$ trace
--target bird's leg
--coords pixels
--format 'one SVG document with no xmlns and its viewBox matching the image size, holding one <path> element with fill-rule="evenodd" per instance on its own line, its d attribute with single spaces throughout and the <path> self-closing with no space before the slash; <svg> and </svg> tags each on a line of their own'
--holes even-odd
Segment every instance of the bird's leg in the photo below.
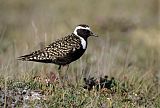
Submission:
<svg viewBox="0 0 160 108">
<path fill-rule="evenodd" d="M 62 67 L 66 67 L 67 68 L 63 68 L 63 73 L 61 79 L 62 77 L 62 80 L 63 86 L 67 86 L 68 84 L 68 76 L 67 72 L 69 67 L 69 65 L 65 65 Z"/>
<path fill-rule="evenodd" d="M 62 69 L 61 68 L 61 65 L 59 65 L 58 70 Z"/>
<path fill-rule="evenodd" d="M 65 68 L 64 69 L 61 69 L 61 67 L 64 67 L 63 65 L 62 66 L 61 65 L 59 66 L 58 71 L 59 71 L 59 80 L 60 80 L 60 84 L 64 87 L 67 84 L 68 85 L 68 75 L 67 72 L 69 68 L 69 65 L 64 65 L 67 66 L 66 69 Z M 62 72 L 62 70 L 64 71 Z M 65 69 L 65 70 L 64 69 Z"/>
<path fill-rule="evenodd" d="M 64 85 L 62 73 L 61 66 L 60 64 L 58 68 L 59 77 L 59 81 L 61 86 L 63 87 Z"/>
<path fill-rule="evenodd" d="M 69 68 L 69 65 L 68 64 L 66 65 L 67 67 L 65 71 L 65 79 L 68 83 L 68 73 L 67 72 Z"/>
</svg>

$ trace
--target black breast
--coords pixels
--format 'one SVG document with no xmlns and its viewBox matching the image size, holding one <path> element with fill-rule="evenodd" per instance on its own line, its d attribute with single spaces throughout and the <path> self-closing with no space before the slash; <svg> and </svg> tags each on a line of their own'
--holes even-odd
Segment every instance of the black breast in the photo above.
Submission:
<svg viewBox="0 0 160 108">
<path fill-rule="evenodd" d="M 80 58 L 84 53 L 86 49 L 83 49 L 81 46 L 81 48 L 76 50 L 75 52 L 71 54 L 71 62 L 76 60 Z"/>
<path fill-rule="evenodd" d="M 65 65 L 69 64 L 74 61 L 80 58 L 84 53 L 86 49 L 85 49 L 79 48 L 81 49 L 77 49 L 65 57 L 61 58 L 57 58 L 54 63 L 60 65 Z"/>
</svg>

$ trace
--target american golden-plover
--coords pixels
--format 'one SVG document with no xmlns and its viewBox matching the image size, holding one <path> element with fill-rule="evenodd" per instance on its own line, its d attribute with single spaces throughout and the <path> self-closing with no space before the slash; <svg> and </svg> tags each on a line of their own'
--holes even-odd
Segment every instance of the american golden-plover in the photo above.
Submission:
<svg viewBox="0 0 160 108">
<path fill-rule="evenodd" d="M 29 61 L 41 62 L 46 63 L 53 63 L 59 65 L 59 69 L 63 66 L 67 65 L 76 60 L 80 58 L 84 53 L 87 47 L 87 38 L 90 36 L 98 36 L 93 33 L 88 25 L 84 24 L 79 24 L 75 29 L 73 33 L 67 36 L 52 43 L 46 47 L 40 50 L 35 51 L 30 54 L 29 54 L 22 56 L 18 57 L 18 60 Z"/>
</svg>

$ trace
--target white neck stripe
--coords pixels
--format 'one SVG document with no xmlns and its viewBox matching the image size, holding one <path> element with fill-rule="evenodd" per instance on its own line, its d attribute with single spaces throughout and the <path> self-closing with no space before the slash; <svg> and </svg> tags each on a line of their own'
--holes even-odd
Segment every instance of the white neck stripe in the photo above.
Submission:
<svg viewBox="0 0 160 108">
<path fill-rule="evenodd" d="M 84 49 L 86 49 L 87 44 L 86 40 L 83 40 L 85 39 L 79 36 L 78 37 L 80 38 L 82 47 Z"/>
<path fill-rule="evenodd" d="M 78 37 L 80 38 L 82 47 L 84 49 L 86 49 L 87 45 L 87 43 L 85 39 L 77 34 L 77 30 L 80 29 L 85 29 L 90 31 L 90 27 L 87 27 L 77 26 L 74 31 L 73 33 Z"/>
</svg>

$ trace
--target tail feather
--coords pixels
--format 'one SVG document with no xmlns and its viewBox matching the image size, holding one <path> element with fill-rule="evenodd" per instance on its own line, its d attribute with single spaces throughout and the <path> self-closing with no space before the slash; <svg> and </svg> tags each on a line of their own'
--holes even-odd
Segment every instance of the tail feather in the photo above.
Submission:
<svg viewBox="0 0 160 108">
<path fill-rule="evenodd" d="M 38 59 L 38 57 L 41 53 L 41 51 L 39 50 L 34 52 L 33 52 L 30 54 L 24 55 L 17 58 L 18 60 L 27 61 L 33 61 Z"/>
<path fill-rule="evenodd" d="M 48 63 L 52 62 L 52 59 L 49 59 L 48 55 L 50 54 L 46 53 L 43 51 L 37 50 L 39 51 L 36 51 L 30 54 L 18 57 L 17 59 L 20 60 L 25 61 L 29 61 L 42 62 Z"/>
<path fill-rule="evenodd" d="M 25 61 L 30 61 L 34 60 L 34 55 L 33 54 L 29 54 L 27 55 L 21 56 L 16 59 L 20 60 Z"/>
</svg>

